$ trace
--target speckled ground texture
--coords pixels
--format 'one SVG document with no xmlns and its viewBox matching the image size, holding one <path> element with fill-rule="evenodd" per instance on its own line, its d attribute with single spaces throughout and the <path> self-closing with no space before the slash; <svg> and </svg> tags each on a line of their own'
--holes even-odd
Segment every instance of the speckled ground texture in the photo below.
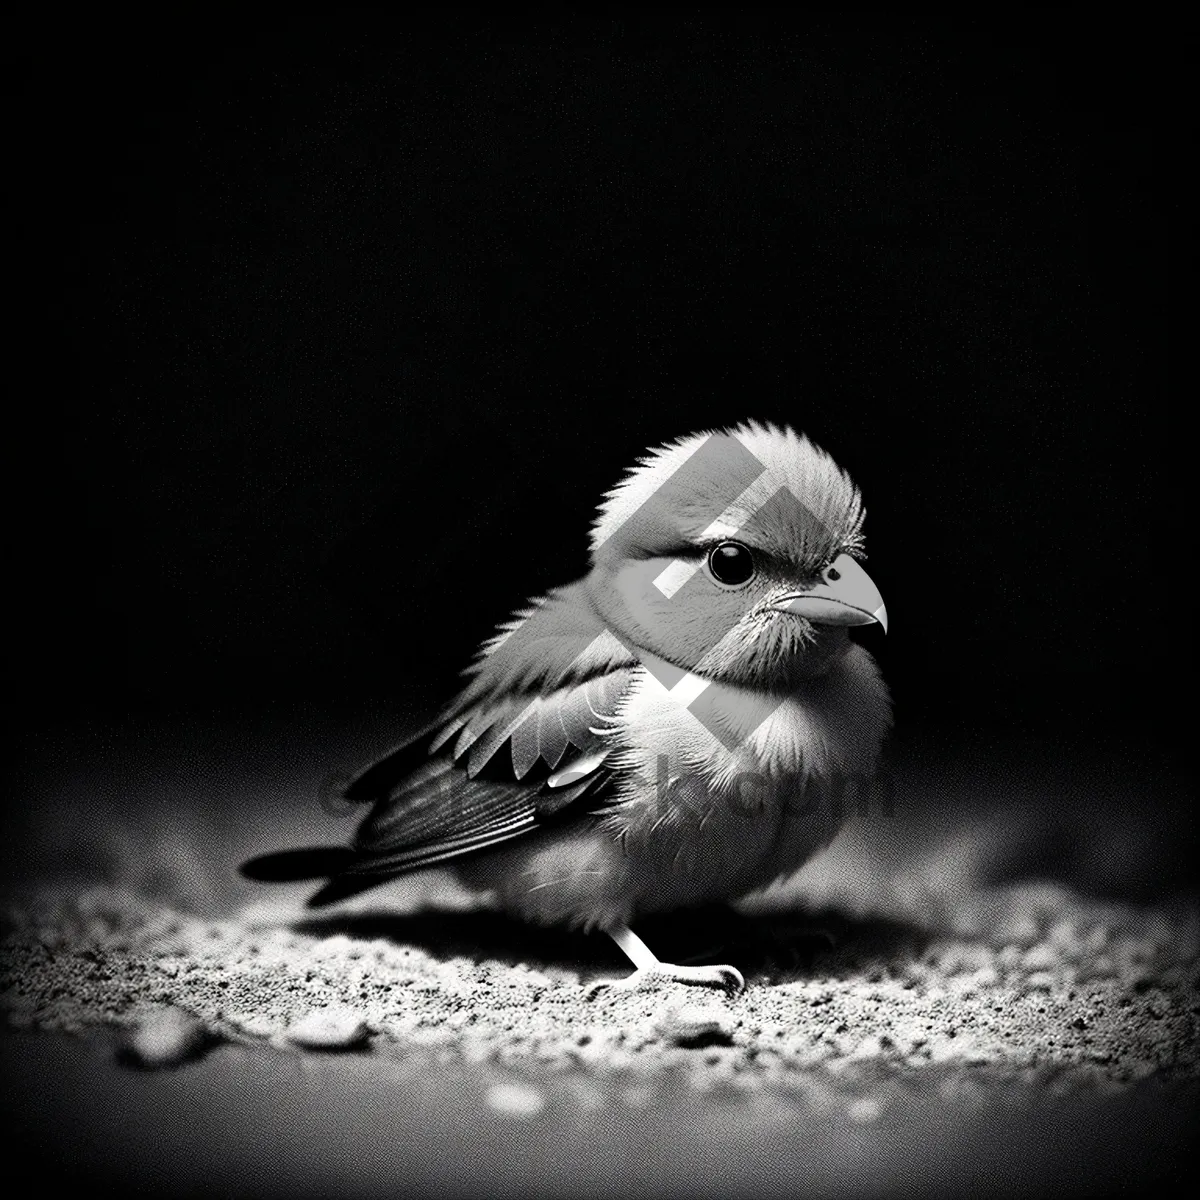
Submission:
<svg viewBox="0 0 1200 1200">
<path fill-rule="evenodd" d="M 735 1154 L 769 1128 L 785 1139 L 811 1123 L 820 1167 L 779 1169 L 754 1185 L 763 1194 L 804 1182 L 846 1192 L 952 1190 L 953 1174 L 904 1173 L 892 1159 L 865 1174 L 862 1146 L 885 1145 L 932 1103 L 938 1121 L 965 1128 L 983 1113 L 1097 1113 L 1088 1130 L 1137 1154 L 1136 1122 L 1162 1126 L 1159 1114 L 1193 1113 L 1200 1074 L 1200 911 L 1189 888 L 1097 890 L 1095 863 L 1130 878 L 1153 866 L 1153 834 L 1135 827 L 1124 842 L 1150 839 L 1149 858 L 1112 866 L 1113 851 L 1093 831 L 1073 842 L 1073 870 L 1021 869 L 1027 842 L 1049 837 L 1042 803 L 927 805 L 918 811 L 862 815 L 796 879 L 740 904 L 740 915 L 685 916 L 646 931 L 661 956 L 738 964 L 749 984 L 740 997 L 673 984 L 588 997 L 587 983 L 629 971 L 603 938 L 527 929 L 492 913 L 435 873 L 396 885 L 332 913 L 307 913 L 299 886 L 273 891 L 223 883 L 226 861 L 255 846 L 270 822 L 222 835 L 219 816 L 175 830 L 169 815 L 125 836 L 118 869 L 25 883 L 9 897 L 1 1001 L 10 1030 L 82 1034 L 98 1071 L 119 1080 L 114 1096 L 168 1074 L 201 1090 L 228 1087 L 226 1075 L 278 1071 L 263 1063 L 309 1063 L 338 1112 L 353 1104 L 354 1089 L 398 1110 L 430 1079 L 453 1080 L 451 1098 L 425 1097 L 425 1117 L 401 1127 L 411 1140 L 439 1110 L 450 1123 L 499 1122 L 551 1146 L 613 1109 L 669 1131 L 673 1113 L 720 1110 Z M 510 1171 L 512 1152 L 497 1134 L 463 1146 L 476 1174 L 448 1177 L 469 1188 L 559 1191 L 572 1173 L 553 1163 Z M 636 1191 L 641 1176 L 618 1163 L 581 1168 L 576 1182 L 596 1191 Z M 388 1190 L 389 1160 L 376 1160 L 342 1181 L 348 1193 Z M 736 1195 L 748 1179 L 727 1157 L 698 1191 Z M 1037 1176 L 989 1177 L 998 1190 L 1036 1192 L 1053 1173 L 1043 1161 Z M 1108 1167 L 1095 1179 L 1081 1166 L 1064 1188 L 1094 1194 L 1118 1183 Z M 222 1188 L 270 1194 L 268 1181 L 248 1174 Z M 1055 1152 L 1017 1144 L 1009 1156 L 1041 1161 Z M 963 783 L 944 779 L 917 789 L 952 795 Z M 866 1139 L 843 1173 L 837 1163 L 856 1137 Z M 401 1162 L 390 1168 L 428 1185 L 431 1176 Z M 980 1133 L 945 1155 L 970 1160 Z M 646 1189 L 673 1190 L 651 1172 Z M 1064 1145 L 1056 1161 L 1068 1162 L 1079 1148 Z M 1079 820 L 1059 810 L 1054 828 Z M 69 1120 L 51 1105 L 45 1120 Z"/>
<path fill-rule="evenodd" d="M 696 1084 L 805 1089 L 835 1080 L 845 1088 L 855 1120 L 877 1112 L 881 1068 L 900 1081 L 934 1064 L 954 1062 L 1030 1078 L 1040 1072 L 1115 1085 L 1151 1074 L 1200 1074 L 1200 931 L 1192 913 L 1091 904 L 1060 887 L 1042 883 L 964 896 L 952 911 L 903 912 L 892 903 L 884 920 L 860 922 L 852 933 L 827 915 L 822 926 L 839 945 L 815 952 L 807 969 L 758 973 L 740 998 L 670 983 L 633 992 L 609 991 L 589 1000 L 579 971 L 437 953 L 387 937 L 387 917 L 290 921 L 283 910 L 273 920 L 260 906 L 224 919 L 204 919 L 109 888 L 36 899 L 11 914 L 3 1001 L 10 1024 L 75 1032 L 100 1022 L 130 1027 L 153 1022 L 157 1007 L 191 1012 L 216 1038 L 294 1043 L 324 1015 L 332 1047 L 370 1042 L 377 1053 L 401 1053 L 417 1047 L 552 1071 L 583 1064 L 595 1072 L 651 1076 L 668 1067 L 682 1068 Z M 699 1053 L 679 1040 L 711 1043 Z"/>
</svg>

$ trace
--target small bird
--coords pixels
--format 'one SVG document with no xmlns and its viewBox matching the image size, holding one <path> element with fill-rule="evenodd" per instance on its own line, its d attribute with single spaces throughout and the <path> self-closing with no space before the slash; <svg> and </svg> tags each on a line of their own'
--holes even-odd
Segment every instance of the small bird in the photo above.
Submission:
<svg viewBox="0 0 1200 1200">
<path fill-rule="evenodd" d="M 308 905 L 328 905 L 407 872 L 448 863 L 468 887 L 489 892 L 501 908 L 528 921 L 606 931 L 634 964 L 633 975 L 593 986 L 637 987 L 652 976 L 737 991 L 745 980 L 730 966 L 661 963 L 629 925 L 639 917 L 743 896 L 792 873 L 833 838 L 844 818 L 841 805 L 812 802 L 850 779 L 870 779 L 891 722 L 891 699 L 872 656 L 848 637 L 849 626 L 888 622 L 882 597 L 862 566 L 864 513 L 859 490 L 827 453 L 790 429 L 749 421 L 731 429 L 697 433 L 649 451 L 604 498 L 591 530 L 591 569 L 586 577 L 532 601 L 483 645 L 461 692 L 432 724 L 348 782 L 342 795 L 371 805 L 351 845 L 277 852 L 248 861 L 242 873 L 257 880 L 327 879 Z"/>
</svg>

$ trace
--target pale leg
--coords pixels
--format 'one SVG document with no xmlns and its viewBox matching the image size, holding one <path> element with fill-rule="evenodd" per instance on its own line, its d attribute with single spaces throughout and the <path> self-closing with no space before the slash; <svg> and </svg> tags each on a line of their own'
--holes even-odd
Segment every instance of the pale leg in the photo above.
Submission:
<svg viewBox="0 0 1200 1200">
<path fill-rule="evenodd" d="M 685 966 L 661 962 L 638 935 L 627 926 L 619 925 L 608 931 L 615 942 L 634 964 L 635 970 L 630 976 L 619 980 L 598 980 L 589 985 L 588 994 L 590 999 L 606 988 L 634 990 L 661 982 L 672 981 L 698 986 L 717 988 L 736 994 L 744 989 L 745 983 L 741 973 L 734 967 L 726 965 Z"/>
</svg>

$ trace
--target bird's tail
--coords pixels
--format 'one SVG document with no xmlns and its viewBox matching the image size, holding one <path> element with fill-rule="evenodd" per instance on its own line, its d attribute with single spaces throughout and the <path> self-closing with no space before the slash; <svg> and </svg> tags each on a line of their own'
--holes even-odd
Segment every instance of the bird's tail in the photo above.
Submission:
<svg viewBox="0 0 1200 1200">
<path fill-rule="evenodd" d="M 259 882 L 295 882 L 307 880 L 325 880 L 324 885 L 305 902 L 307 908 L 320 908 L 370 889 L 387 880 L 387 874 L 343 874 L 358 860 L 355 852 L 349 847 L 311 847 L 270 853 L 252 858 L 238 868 L 244 877 Z"/>
<path fill-rule="evenodd" d="M 337 875 L 347 868 L 355 858 L 354 851 L 347 847 L 311 847 L 270 853 L 253 858 L 242 864 L 239 869 L 241 874 L 248 879 L 263 882 L 289 882 L 326 878 Z"/>
</svg>

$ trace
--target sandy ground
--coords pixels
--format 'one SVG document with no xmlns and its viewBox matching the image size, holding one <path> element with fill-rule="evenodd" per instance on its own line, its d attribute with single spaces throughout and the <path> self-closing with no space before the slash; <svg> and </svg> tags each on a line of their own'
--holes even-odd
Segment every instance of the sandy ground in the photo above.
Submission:
<svg viewBox="0 0 1200 1200">
<path fill-rule="evenodd" d="M 1200 932 L 1192 912 L 1096 905 L 1052 885 L 1023 886 L 971 895 L 946 922 L 892 910 L 883 917 L 850 921 L 835 910 L 806 917 L 838 943 L 802 969 L 782 970 L 771 960 L 756 962 L 746 994 L 736 998 L 670 983 L 634 993 L 612 990 L 588 999 L 584 981 L 627 971 L 614 956 L 610 970 L 549 966 L 550 949 L 529 945 L 528 961 L 504 961 L 487 948 L 536 938 L 493 916 L 456 913 L 406 919 L 372 912 L 317 918 L 254 907 L 222 920 L 200 918 L 112 889 L 38 898 L 10 914 L 4 1002 L 9 1022 L 16 1027 L 76 1031 L 98 1024 L 166 1030 L 157 1011 L 170 1006 L 193 1015 L 214 1039 L 342 1049 L 368 1044 L 379 1055 L 431 1049 L 472 1062 L 498 1061 L 553 1072 L 584 1065 L 592 1072 L 652 1077 L 671 1068 L 685 1072 L 695 1085 L 844 1092 L 850 1119 L 871 1120 L 886 1100 L 881 1078 L 901 1086 L 912 1073 L 950 1062 L 1019 1078 L 1053 1077 L 1111 1086 L 1151 1075 L 1200 1077 Z M 807 932 L 795 917 L 766 913 L 748 925 L 779 942 L 778 958 Z M 475 953 L 446 955 L 435 948 L 467 938 L 477 943 Z M 748 967 L 746 948 L 729 947 L 732 956 Z"/>
<path fill-rule="evenodd" d="M 475 1194 L 652 1191 L 662 1194 L 779 1194 L 796 1187 L 850 1194 L 955 1191 L 972 1177 L 976 1191 L 1100 1193 L 1133 1183 L 1180 1181 L 1200 1084 L 1200 910 L 1186 887 L 1132 888 L 1155 853 L 1153 821 L 1102 834 L 1068 806 L 1057 809 L 1054 826 L 1080 829 L 1058 879 L 1022 866 L 1051 837 L 1044 806 L 999 774 L 987 785 L 1008 797 L 861 817 L 796 880 L 741 905 L 741 917 L 683 916 L 643 931 L 662 957 L 735 962 L 750 984 L 738 998 L 677 985 L 588 997 L 586 983 L 628 971 L 606 939 L 529 929 L 488 912 L 434 873 L 317 917 L 302 908 L 303 889 L 257 890 L 232 882 L 226 864 L 259 845 L 294 840 L 284 811 L 224 834 L 176 808 L 140 831 L 103 804 L 99 826 L 122 843 L 120 870 L 87 877 L 77 846 L 55 880 L 29 834 L 31 876 L 10 890 L 0 999 L 9 1027 L 10 1121 L 45 1158 L 125 1187 L 246 1194 L 378 1194 L 394 1186 Z M 201 1128 L 230 1152 L 180 1144 L 182 1130 Z M 945 777 L 921 780 L 910 795 L 959 795 Z M 42 849 L 65 835 L 51 823 Z"/>
</svg>

